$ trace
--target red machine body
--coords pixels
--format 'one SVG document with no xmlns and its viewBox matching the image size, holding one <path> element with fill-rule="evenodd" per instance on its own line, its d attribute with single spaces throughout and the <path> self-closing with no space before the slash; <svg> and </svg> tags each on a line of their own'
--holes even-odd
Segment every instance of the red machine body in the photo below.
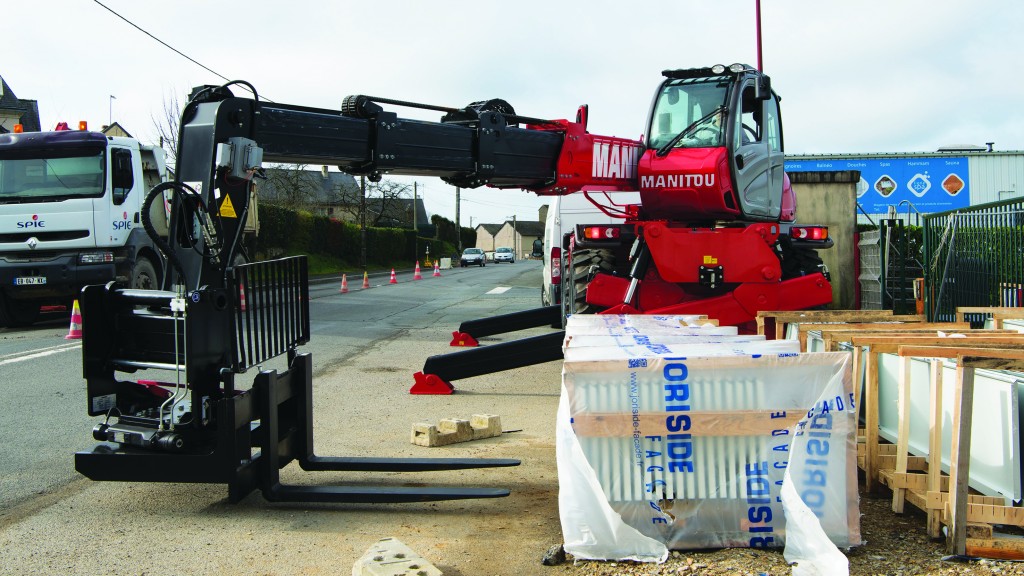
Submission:
<svg viewBox="0 0 1024 576">
<path fill-rule="evenodd" d="M 608 186 L 640 191 L 641 204 L 628 210 L 616 210 L 623 218 L 622 229 L 614 234 L 582 225 L 562 242 L 562 309 L 565 316 L 576 313 L 704 313 L 726 325 L 752 322 L 758 310 L 811 308 L 831 303 L 832 295 L 827 272 L 815 250 L 832 246 L 826 235 L 789 234 L 796 217 L 796 199 L 784 170 L 782 130 L 778 96 L 772 91 L 768 77 L 745 65 L 668 71 L 654 99 L 647 127 L 647 136 L 633 173 L 624 163 L 635 152 L 623 142 L 609 143 L 609 150 L 620 150 L 616 176 L 636 175 L 629 189 L 621 182 L 598 181 L 613 164 L 603 164 L 604 154 L 589 154 L 593 166 L 591 183 L 581 182 L 577 166 L 573 165 L 573 178 L 550 189 L 557 193 L 577 187 L 587 190 Z M 569 130 L 559 164 L 587 153 L 573 148 Z"/>
</svg>

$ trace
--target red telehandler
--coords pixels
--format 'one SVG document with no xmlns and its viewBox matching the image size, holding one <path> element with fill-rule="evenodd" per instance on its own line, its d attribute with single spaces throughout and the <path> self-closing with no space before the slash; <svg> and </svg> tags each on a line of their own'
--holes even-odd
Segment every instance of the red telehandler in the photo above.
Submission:
<svg viewBox="0 0 1024 576">
<path fill-rule="evenodd" d="M 562 150 L 558 174 L 577 178 L 536 190 L 540 194 L 562 194 L 581 190 L 602 211 L 621 220 L 621 224 L 579 225 L 562 240 L 559 264 L 552 264 L 552 276 L 560 281 L 560 305 L 463 323 L 453 335 L 452 346 L 476 346 L 480 337 L 547 324 L 561 326 L 568 315 L 577 313 L 642 314 L 705 314 L 725 325 L 739 325 L 749 329 L 757 311 L 813 308 L 832 302 L 828 273 L 816 251 L 833 245 L 824 226 L 795 226 L 795 197 L 784 171 L 783 138 L 778 96 L 772 91 L 769 78 L 748 65 L 737 65 L 664 71 L 647 123 L 645 142 L 594 139 L 592 150 Z M 561 333 L 487 347 L 491 349 L 431 357 L 416 378 L 413 393 L 451 393 L 451 380 L 561 358 Z M 614 206 L 601 191 L 640 190 L 640 205 Z M 586 129 L 586 108 L 581 108 L 575 123 L 563 123 L 567 145 Z M 569 162 L 582 154 L 591 176 L 580 178 L 579 166 Z M 542 131 L 548 126 L 527 126 Z"/>
<path fill-rule="evenodd" d="M 581 106 L 575 121 L 521 117 L 503 100 L 479 101 L 461 109 L 352 95 L 336 110 L 264 102 L 245 81 L 197 88 L 182 112 L 175 177 L 151 189 L 140 211 L 143 228 L 168 261 L 158 290 L 127 289 L 114 284 L 86 286 L 81 293 L 83 374 L 87 382 L 88 414 L 104 418 L 92 432 L 101 445 L 76 455 L 76 470 L 93 480 L 225 483 L 234 502 L 256 489 L 273 501 L 392 502 L 502 497 L 507 489 L 382 486 L 288 486 L 280 482 L 279 469 L 296 460 L 304 470 L 408 472 L 516 466 L 517 459 L 323 457 L 313 451 L 312 356 L 297 349 L 311 338 L 306 257 L 244 263 L 242 238 L 254 184 L 264 162 L 327 164 L 377 180 L 386 173 L 439 177 L 460 187 L 520 188 L 549 195 L 583 192 L 599 199 L 601 190 L 640 190 L 640 206 L 607 207 L 623 219 L 619 226 L 580 227 L 564 241 L 564 305 L 463 323 L 460 332 L 473 337 L 546 324 L 561 327 L 563 314 L 584 312 L 705 313 L 725 324 L 747 323 L 759 309 L 796 309 L 829 303 L 832 289 L 813 250 L 829 242 L 822 228 L 791 228 L 795 205 L 784 174 L 778 101 L 766 76 L 744 65 L 668 71 L 654 101 L 645 142 L 588 134 L 586 108 Z M 428 359 L 412 392 L 451 393 L 451 380 L 561 358 L 562 332 L 469 349 Z M 418 107 L 445 112 L 440 122 L 401 119 L 380 104 Z M 288 371 L 261 370 L 248 388 L 235 383 L 239 375 L 287 353 Z M 170 205 L 169 234 L 159 234 L 149 217 L 154 201 Z M 174 383 L 123 380 L 123 375 L 153 369 L 173 372 Z M 244 84 L 254 97 L 236 97 L 230 87 Z"/>
</svg>

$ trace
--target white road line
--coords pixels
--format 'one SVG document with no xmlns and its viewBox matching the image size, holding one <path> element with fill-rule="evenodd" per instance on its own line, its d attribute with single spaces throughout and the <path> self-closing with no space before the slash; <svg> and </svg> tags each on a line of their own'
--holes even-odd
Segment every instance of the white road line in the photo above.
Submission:
<svg viewBox="0 0 1024 576">
<path fill-rule="evenodd" d="M 81 342 L 77 343 L 55 346 L 34 351 L 11 354 L 6 358 L 0 361 L 0 366 L 31 360 L 71 350 L 81 349 Z"/>
<path fill-rule="evenodd" d="M 486 293 L 487 294 L 502 294 L 507 291 L 511 289 L 511 287 L 506 287 L 500 286 L 493 289 Z"/>
</svg>

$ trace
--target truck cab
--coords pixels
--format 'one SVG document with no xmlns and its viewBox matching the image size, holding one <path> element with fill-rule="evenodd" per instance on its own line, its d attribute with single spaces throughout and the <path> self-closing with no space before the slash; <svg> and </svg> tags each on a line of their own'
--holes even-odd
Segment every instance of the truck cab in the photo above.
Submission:
<svg viewBox="0 0 1024 576">
<path fill-rule="evenodd" d="M 745 65 L 736 65 L 664 71 L 666 77 L 656 93 L 648 123 L 649 138 L 638 168 L 640 189 L 645 208 L 662 217 L 685 222 L 727 220 L 772 222 L 780 220 L 784 190 L 784 165 L 782 129 L 778 97 L 771 89 L 768 77 Z"/>
<path fill-rule="evenodd" d="M 164 152 L 160 147 L 146 146 L 131 138 L 112 137 L 85 130 L 61 130 L 49 132 L 0 134 L 0 325 L 15 326 L 30 324 L 38 317 L 41 305 L 69 305 L 84 285 L 116 281 L 139 288 L 156 288 L 163 261 L 142 228 L 140 209 L 148 189 L 166 179 Z M 154 203 L 152 221 L 162 235 L 166 235 L 167 217 L 163 203 Z"/>
</svg>

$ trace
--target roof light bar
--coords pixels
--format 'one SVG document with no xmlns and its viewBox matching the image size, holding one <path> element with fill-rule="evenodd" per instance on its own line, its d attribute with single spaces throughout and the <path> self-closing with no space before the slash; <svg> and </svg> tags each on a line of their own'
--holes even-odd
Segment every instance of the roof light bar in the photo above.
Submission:
<svg viewBox="0 0 1024 576">
<path fill-rule="evenodd" d="M 748 65 L 740 63 L 735 63 L 728 66 L 719 64 L 709 67 L 683 69 L 667 70 L 662 71 L 663 76 L 673 79 L 678 79 L 699 78 L 712 76 L 733 75 L 748 71 L 753 71 L 754 69 Z"/>
</svg>

